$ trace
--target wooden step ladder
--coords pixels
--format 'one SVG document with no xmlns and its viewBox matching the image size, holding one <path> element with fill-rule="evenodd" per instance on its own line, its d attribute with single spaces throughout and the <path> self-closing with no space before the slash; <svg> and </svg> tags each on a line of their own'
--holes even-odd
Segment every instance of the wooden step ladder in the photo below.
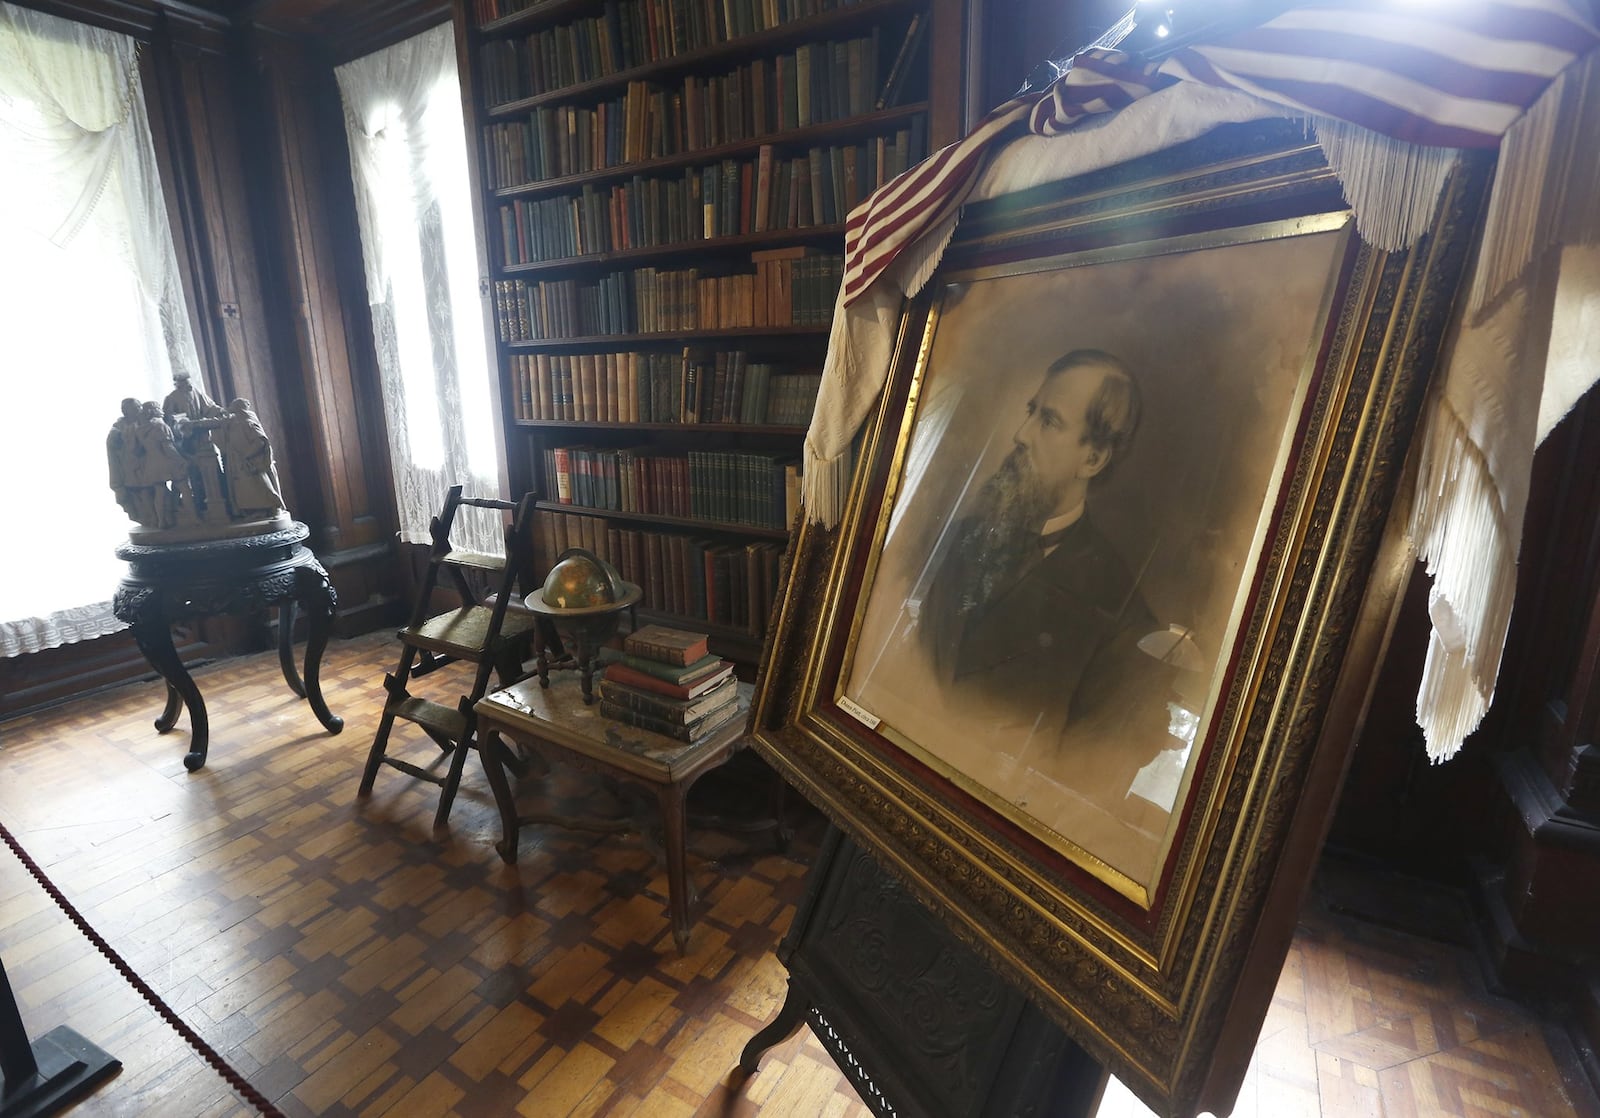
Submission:
<svg viewBox="0 0 1600 1118">
<path fill-rule="evenodd" d="M 503 687 L 525 676 L 523 665 L 533 653 L 537 618 L 512 600 L 519 584 L 525 592 L 531 577 L 531 494 L 514 503 L 494 498 L 462 497 L 462 485 L 451 486 L 442 509 L 430 524 L 431 547 L 425 576 L 408 624 L 396 633 L 402 649 L 396 670 L 384 678 L 388 698 L 363 771 L 359 795 L 370 794 L 380 765 L 386 764 L 413 777 L 442 787 L 434 827 L 446 826 L 468 752 L 476 747 L 475 705 L 488 691 L 492 674 Z M 464 506 L 513 512 L 504 557 L 454 549 L 449 538 L 458 510 Z M 472 688 L 453 706 L 409 693 L 409 682 L 456 661 L 476 664 Z M 396 720 L 413 723 L 451 757 L 445 774 L 386 753 Z M 429 616 L 441 577 L 447 578 L 463 603 L 457 608 Z M 483 593 L 482 586 L 495 585 L 492 596 Z"/>
</svg>

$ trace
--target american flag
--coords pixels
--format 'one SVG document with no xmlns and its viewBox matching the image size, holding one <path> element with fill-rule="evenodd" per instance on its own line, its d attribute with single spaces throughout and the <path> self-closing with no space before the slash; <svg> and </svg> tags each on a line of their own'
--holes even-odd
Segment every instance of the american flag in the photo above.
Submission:
<svg viewBox="0 0 1600 1118">
<path fill-rule="evenodd" d="M 972 132 L 873 193 L 848 216 L 844 301 L 855 302 L 904 249 L 959 209 L 973 189 L 992 150 L 1023 129 L 1042 136 L 1063 133 L 1088 116 L 1116 111 L 1139 98 L 1181 80 L 1238 90 L 1303 113 L 1344 121 L 1412 144 L 1490 149 L 1561 71 L 1600 44 L 1600 36 L 1588 20 L 1560 0 L 1325 0 L 1294 7 L 1257 26 L 1225 32 L 1209 42 L 1183 47 L 1157 62 L 1116 50 L 1092 49 L 1081 53 L 1051 86 L 1005 103 L 984 117 Z"/>
</svg>

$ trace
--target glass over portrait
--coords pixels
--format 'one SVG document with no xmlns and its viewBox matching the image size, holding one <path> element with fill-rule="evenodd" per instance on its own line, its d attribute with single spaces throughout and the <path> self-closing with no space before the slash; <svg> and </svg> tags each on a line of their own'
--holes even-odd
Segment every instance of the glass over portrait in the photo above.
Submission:
<svg viewBox="0 0 1600 1118">
<path fill-rule="evenodd" d="M 840 681 L 842 705 L 879 720 L 876 730 L 1121 892 L 1144 903 L 1156 884 L 1207 733 L 1298 410 L 1316 363 L 1349 234 L 1336 216 L 1319 228 L 1304 224 L 1232 231 L 1224 238 L 1155 242 L 1140 249 L 947 275 L 927 321 L 916 382 L 917 401 L 892 476 Z"/>
</svg>

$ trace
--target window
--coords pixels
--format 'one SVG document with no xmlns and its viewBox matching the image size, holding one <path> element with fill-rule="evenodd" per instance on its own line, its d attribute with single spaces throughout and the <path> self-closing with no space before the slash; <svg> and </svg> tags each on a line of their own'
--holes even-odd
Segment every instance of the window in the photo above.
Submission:
<svg viewBox="0 0 1600 1118">
<path fill-rule="evenodd" d="M 490 374 L 478 298 L 479 268 L 473 231 L 465 133 L 452 29 L 444 25 L 336 69 L 344 105 L 368 288 L 388 429 L 402 539 L 428 543 L 428 525 L 450 485 L 459 483 L 478 495 L 497 492 L 499 483 L 489 386 Z M 472 549 L 497 552 L 503 547 L 498 517 L 469 522 L 463 516 L 457 541 Z"/>
<path fill-rule="evenodd" d="M 125 397 L 162 400 L 177 369 L 199 374 L 138 75 L 136 43 L 125 36 L 0 3 L 0 202 L 0 374 L 6 406 L 0 448 L 0 491 L 11 545 L 0 582 L 0 654 L 11 656 L 98 636 L 122 627 L 111 615 L 109 597 L 127 566 L 112 553 L 131 525 L 109 490 L 105 439 Z"/>
</svg>

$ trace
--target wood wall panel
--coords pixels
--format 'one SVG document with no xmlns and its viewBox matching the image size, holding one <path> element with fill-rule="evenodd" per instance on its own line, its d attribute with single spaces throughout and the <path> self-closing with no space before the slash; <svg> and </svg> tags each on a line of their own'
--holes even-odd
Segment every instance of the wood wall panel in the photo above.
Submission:
<svg viewBox="0 0 1600 1118">
<path fill-rule="evenodd" d="M 268 173 L 279 224 L 278 261 L 287 315 L 281 331 L 291 343 L 298 374 L 296 380 L 303 403 L 298 417 L 315 460 L 336 466 L 325 477 L 320 529 L 333 549 L 374 543 L 381 531 L 361 439 L 361 409 L 347 334 L 346 311 L 328 241 L 336 232 L 327 224 L 323 195 L 335 182 L 321 164 L 315 120 L 307 96 L 315 91 L 327 96 L 327 87 L 304 61 L 300 47 L 275 36 L 258 36 L 252 48 L 271 134 L 263 170 Z M 370 340 L 370 326 L 362 333 Z"/>
<path fill-rule="evenodd" d="M 120 685 L 132 680 L 154 678 L 155 673 L 138 650 L 131 633 L 124 631 L 104 637 L 13 658 L 0 659 L 0 719 L 74 699 L 101 689 Z M 225 652 L 218 645 L 208 642 L 196 626 L 184 625 L 174 631 L 174 647 L 187 665 L 203 662 Z M 153 707 L 150 713 L 152 719 L 161 712 Z"/>
<path fill-rule="evenodd" d="M 315 505 L 317 480 L 290 419 L 294 392 L 277 374 L 281 362 L 273 347 L 259 258 L 254 207 L 239 140 L 249 131 L 241 118 L 234 80 L 237 73 L 236 52 L 179 45 L 172 49 L 171 78 L 183 105 L 184 151 L 193 165 L 190 225 L 191 254 L 200 262 L 200 275 L 191 304 L 205 334 L 212 372 L 211 390 L 221 402 L 240 396 L 250 400 L 273 442 L 288 508 L 297 516 Z"/>
<path fill-rule="evenodd" d="M 260 0 L 252 9 L 252 21 L 258 25 L 313 40 L 332 62 L 339 63 L 368 54 L 450 19 L 450 0 Z"/>
<path fill-rule="evenodd" d="M 476 257 L 479 264 L 480 326 L 491 365 L 488 383 L 491 414 L 496 417 L 493 428 L 500 495 L 512 500 L 519 495 L 512 490 L 512 478 L 529 478 L 535 475 L 530 457 L 532 445 L 515 426 L 513 403 L 503 395 L 504 382 L 494 363 L 499 361 L 499 341 L 493 303 L 489 296 L 491 287 L 488 215 L 482 202 L 470 206 L 474 232 Z M 467 0 L 453 0 L 451 17 L 455 33 L 457 65 L 461 89 L 463 122 L 468 135 L 466 150 L 469 181 L 476 184 L 488 181 L 482 166 L 482 145 L 478 140 L 487 121 L 478 108 L 490 101 L 474 83 L 481 83 L 482 75 L 472 55 L 476 48 L 466 31 L 472 24 Z"/>
<path fill-rule="evenodd" d="M 350 633 L 393 622 L 402 608 L 393 542 L 395 521 L 386 436 L 337 89 L 327 57 L 297 39 L 257 29 L 250 34 L 248 52 L 254 119 L 261 122 L 251 164 L 263 213 L 271 219 L 272 244 L 266 258 L 280 312 L 275 317 L 277 343 L 290 359 L 278 379 L 297 396 L 290 420 L 319 475 L 313 542 L 333 577 L 341 602 L 341 628 Z"/>
</svg>

